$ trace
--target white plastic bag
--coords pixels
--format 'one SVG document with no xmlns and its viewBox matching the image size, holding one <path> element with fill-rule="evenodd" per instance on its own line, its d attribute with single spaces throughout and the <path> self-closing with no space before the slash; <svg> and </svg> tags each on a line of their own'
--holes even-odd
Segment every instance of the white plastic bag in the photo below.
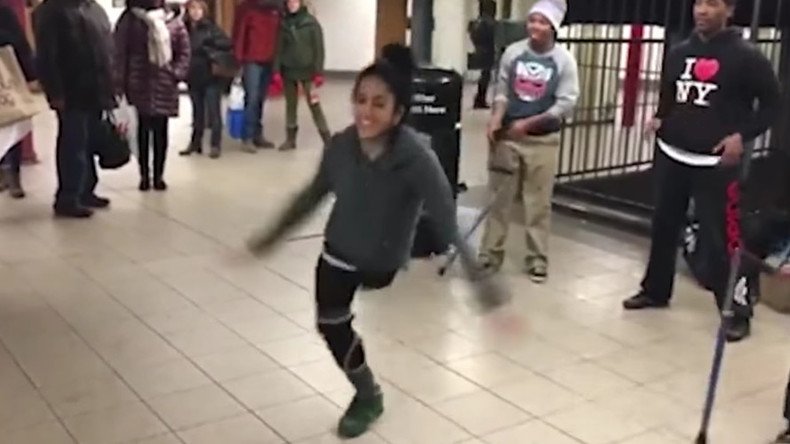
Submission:
<svg viewBox="0 0 790 444">
<path fill-rule="evenodd" d="M 244 103 L 245 95 L 244 90 L 240 82 L 234 82 L 231 87 L 228 99 L 228 109 L 232 111 L 238 111 L 244 109 Z"/>
<path fill-rule="evenodd" d="M 120 102 L 118 108 L 113 111 L 113 116 L 115 119 L 116 123 L 126 135 L 132 155 L 136 157 L 138 156 L 138 151 L 137 134 L 138 128 L 137 113 L 135 107 L 130 104 L 125 97 Z"/>
</svg>

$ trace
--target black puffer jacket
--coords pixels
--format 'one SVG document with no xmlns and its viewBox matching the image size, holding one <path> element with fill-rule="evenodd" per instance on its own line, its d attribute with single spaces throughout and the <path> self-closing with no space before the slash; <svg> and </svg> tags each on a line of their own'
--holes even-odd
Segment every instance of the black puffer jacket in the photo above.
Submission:
<svg viewBox="0 0 790 444">
<path fill-rule="evenodd" d="M 187 27 L 189 31 L 192 55 L 187 81 L 190 87 L 202 87 L 213 82 L 225 84 L 228 80 L 218 78 L 212 75 L 212 63 L 218 63 L 223 65 L 234 64 L 232 49 L 232 42 L 222 29 L 210 20 L 204 19 L 197 22 L 187 21 Z"/>
</svg>

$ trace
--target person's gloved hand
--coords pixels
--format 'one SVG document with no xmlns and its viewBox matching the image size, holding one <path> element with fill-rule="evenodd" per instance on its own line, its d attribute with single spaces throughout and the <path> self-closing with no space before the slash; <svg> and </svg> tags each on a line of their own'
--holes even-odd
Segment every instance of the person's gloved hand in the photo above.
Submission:
<svg viewBox="0 0 790 444">
<path fill-rule="evenodd" d="M 315 74 L 312 79 L 312 83 L 315 88 L 319 88 L 323 86 L 325 81 L 325 79 L 323 75 L 319 74 Z"/>
</svg>

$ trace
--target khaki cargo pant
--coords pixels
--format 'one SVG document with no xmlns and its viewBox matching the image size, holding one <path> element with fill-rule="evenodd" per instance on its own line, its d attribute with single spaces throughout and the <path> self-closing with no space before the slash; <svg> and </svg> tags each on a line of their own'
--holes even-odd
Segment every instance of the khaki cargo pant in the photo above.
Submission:
<svg viewBox="0 0 790 444">
<path fill-rule="evenodd" d="M 500 267 L 504 259 L 505 247 L 510 223 L 516 210 L 522 211 L 526 230 L 526 260 L 529 265 L 537 263 L 548 266 L 548 255 L 551 215 L 551 202 L 559 153 L 560 133 L 543 136 L 531 136 L 520 141 L 503 140 L 496 143 L 489 156 L 489 191 L 494 197 L 493 205 L 485 225 L 481 249 L 481 259 L 495 267 Z"/>
</svg>

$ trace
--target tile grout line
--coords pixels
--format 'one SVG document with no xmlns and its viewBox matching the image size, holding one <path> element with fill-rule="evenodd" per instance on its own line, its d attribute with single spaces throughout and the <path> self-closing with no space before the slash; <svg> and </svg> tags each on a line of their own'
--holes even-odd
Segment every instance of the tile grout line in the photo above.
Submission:
<svg viewBox="0 0 790 444">
<path fill-rule="evenodd" d="M 202 367 L 183 351 L 172 343 L 167 337 L 155 329 L 136 313 L 119 300 L 106 288 L 106 284 L 97 281 L 88 276 L 86 276 L 106 292 L 110 298 L 114 300 L 126 309 L 136 319 L 148 329 L 174 349 L 187 361 L 191 364 L 210 381 L 257 419 L 286 443 L 289 443 L 288 439 L 270 425 L 252 408 L 245 404 L 209 374 Z M 161 283 L 177 293 L 191 305 L 227 329 L 243 342 L 255 349 L 275 363 L 280 370 L 284 370 L 305 384 L 312 390 L 331 404 L 336 405 L 325 394 L 317 390 L 300 376 L 261 349 L 257 345 L 240 334 L 223 320 L 205 310 L 202 306 L 186 296 L 182 291 L 157 276 L 152 275 Z M 308 330 L 290 320 L 285 314 L 257 299 L 245 290 L 237 286 L 223 276 L 216 273 L 209 269 L 204 270 L 209 273 L 227 283 L 244 294 L 250 299 L 260 304 L 293 324 L 304 332 L 308 332 Z M 292 402 L 308 399 L 316 395 L 312 395 L 297 399 Z"/>
<path fill-rule="evenodd" d="M 21 372 L 33 388 L 35 392 L 45 404 L 47 408 L 69 437 L 75 444 L 79 443 L 78 441 L 72 432 L 67 427 L 63 419 L 59 416 L 50 402 L 43 394 L 27 372 L 19 362 L 14 354 L 7 346 L 1 336 L 0 338 L 0 345 L 8 354 L 10 358 Z M 17 429 L 11 429 L 11 431 L 17 431 L 35 427 L 45 423 L 41 422 Z"/>
<path fill-rule="evenodd" d="M 124 384 L 150 412 L 155 417 L 173 434 L 183 443 L 185 442 L 177 436 L 175 431 L 134 388 L 112 364 L 89 342 L 85 338 L 78 329 L 55 308 L 50 306 L 51 309 L 70 327 L 72 331 L 102 362 L 107 368 L 111 370 L 113 374 L 121 380 Z M 91 281 L 97 283 L 92 278 L 79 268 L 74 267 Z M 72 416 L 76 417 L 88 414 L 93 412 L 85 412 Z M 126 403 L 123 403 L 105 408 L 105 410 L 115 407 L 118 407 Z M 146 439 L 160 435 L 150 435 L 152 436 L 142 437 L 138 439 Z M 65 428 L 70 431 L 65 425 L 66 418 L 63 418 Z M 61 419 L 60 415 L 55 413 L 56 417 Z M 100 285 L 99 286 L 104 291 L 106 290 Z M 44 298 L 49 306 L 49 301 Z M 113 297 L 108 294 L 111 299 Z"/>
</svg>

